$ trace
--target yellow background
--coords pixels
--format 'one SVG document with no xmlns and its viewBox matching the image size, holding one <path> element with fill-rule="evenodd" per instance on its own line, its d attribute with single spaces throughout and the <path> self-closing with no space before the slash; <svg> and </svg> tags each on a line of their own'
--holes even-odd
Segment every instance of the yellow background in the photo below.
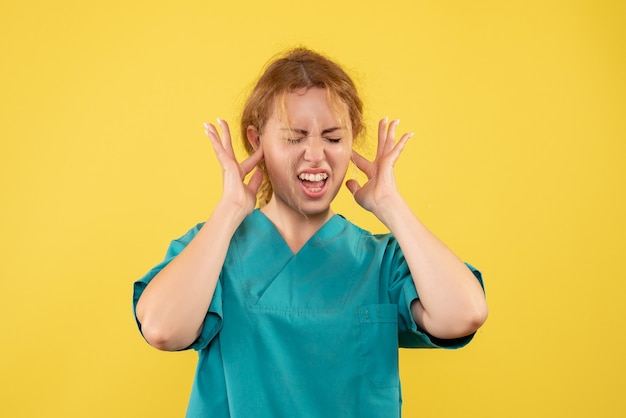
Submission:
<svg viewBox="0 0 626 418">
<path fill-rule="evenodd" d="M 163 353 L 150 348 L 138 334 L 131 313 L 131 283 L 160 260 L 170 240 L 206 218 L 221 194 L 220 172 L 201 125 L 218 117 L 234 122 L 244 94 L 265 62 L 279 51 L 302 44 L 333 56 L 354 75 L 366 101 L 370 140 L 378 117 L 402 118 L 401 129 L 416 133 L 396 167 L 401 189 L 419 217 L 463 258 L 483 269 L 491 316 L 470 346 L 460 351 L 401 351 L 405 417 L 617 417 L 626 414 L 624 241 L 626 237 L 626 144 L 626 3 L 621 1 L 346 1 L 165 1 L 5 0 L 0 7 L 0 224 L 2 261 L 0 265 L 0 417 L 179 417 L 184 413 L 194 370 L 196 353 Z M 342 192 L 334 209 L 377 233 L 383 227 Z"/>
</svg>

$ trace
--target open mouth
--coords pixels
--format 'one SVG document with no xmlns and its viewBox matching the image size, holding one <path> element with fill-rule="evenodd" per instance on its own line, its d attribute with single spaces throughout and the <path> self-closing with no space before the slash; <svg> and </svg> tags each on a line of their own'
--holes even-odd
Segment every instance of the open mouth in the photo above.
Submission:
<svg viewBox="0 0 626 418">
<path fill-rule="evenodd" d="M 302 173 L 298 175 L 298 178 L 305 191 L 308 194 L 312 196 L 322 193 L 325 189 L 326 182 L 328 178 L 328 173 Z"/>
</svg>

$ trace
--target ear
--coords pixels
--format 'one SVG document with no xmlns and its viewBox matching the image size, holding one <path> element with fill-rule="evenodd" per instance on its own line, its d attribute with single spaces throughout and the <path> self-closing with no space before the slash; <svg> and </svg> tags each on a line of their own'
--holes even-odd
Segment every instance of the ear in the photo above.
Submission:
<svg viewBox="0 0 626 418">
<path fill-rule="evenodd" d="M 257 150 L 260 146 L 261 139 L 260 134 L 257 128 L 252 125 L 249 125 L 246 132 L 248 141 L 252 145 L 253 149 Z"/>
</svg>

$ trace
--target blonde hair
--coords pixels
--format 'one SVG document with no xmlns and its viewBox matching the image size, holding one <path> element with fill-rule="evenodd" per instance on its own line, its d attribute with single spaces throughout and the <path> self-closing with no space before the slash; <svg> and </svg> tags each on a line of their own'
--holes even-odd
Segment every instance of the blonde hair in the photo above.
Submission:
<svg viewBox="0 0 626 418">
<path fill-rule="evenodd" d="M 254 126 L 258 132 L 262 132 L 268 120 L 279 107 L 284 113 L 284 99 L 287 94 L 301 89 L 320 88 L 326 89 L 331 105 L 341 113 L 345 110 L 349 119 L 351 131 L 354 140 L 360 137 L 364 130 L 363 105 L 353 81 L 339 65 L 320 54 L 305 48 L 297 48 L 287 52 L 269 63 L 250 94 L 244 106 L 241 118 L 241 131 L 243 144 L 249 155 L 255 150 L 247 139 L 247 131 L 249 126 Z M 269 202 L 273 192 L 264 163 L 259 165 L 265 176 L 259 192 L 259 205 L 263 206 Z"/>
</svg>

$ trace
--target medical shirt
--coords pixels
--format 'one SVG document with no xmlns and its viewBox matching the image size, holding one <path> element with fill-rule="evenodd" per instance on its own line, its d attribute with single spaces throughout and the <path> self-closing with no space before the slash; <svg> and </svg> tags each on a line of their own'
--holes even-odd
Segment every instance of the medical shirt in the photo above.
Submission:
<svg viewBox="0 0 626 418">
<path fill-rule="evenodd" d="M 361 229 L 339 215 L 335 215 L 294 255 L 271 221 L 258 209 L 242 222 L 232 238 L 215 292 L 198 339 L 189 347 L 198 351 L 199 358 L 186 417 L 237 418 L 265 417 L 280 418 L 400 417 L 401 403 L 398 360 L 398 347 L 437 347 L 456 348 L 465 345 L 473 336 L 452 340 L 437 340 L 419 329 L 412 317 L 410 305 L 418 296 L 402 251 L 392 234 L 375 235 Z M 134 284 L 134 306 L 150 280 L 185 247 L 201 228 L 201 224 L 171 243 L 164 261 Z M 468 265 L 481 283 L 480 273 Z"/>
</svg>

